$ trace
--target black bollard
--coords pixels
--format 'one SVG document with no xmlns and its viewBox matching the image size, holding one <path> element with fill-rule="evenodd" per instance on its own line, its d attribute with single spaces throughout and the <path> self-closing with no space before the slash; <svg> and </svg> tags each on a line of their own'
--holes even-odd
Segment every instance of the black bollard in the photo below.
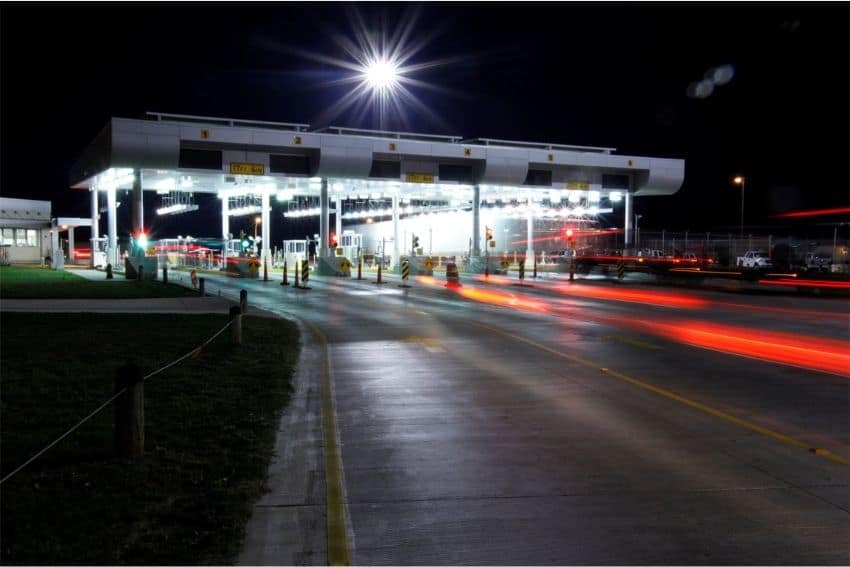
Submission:
<svg viewBox="0 0 850 567">
<path fill-rule="evenodd" d="M 201 277 L 202 278 L 198 278 L 199 286 L 199 295 L 203 297 L 204 295 L 205 297 L 205 278 Z"/>
<path fill-rule="evenodd" d="M 113 279 L 113 274 L 111 262 L 106 265 L 106 279 Z"/>
</svg>

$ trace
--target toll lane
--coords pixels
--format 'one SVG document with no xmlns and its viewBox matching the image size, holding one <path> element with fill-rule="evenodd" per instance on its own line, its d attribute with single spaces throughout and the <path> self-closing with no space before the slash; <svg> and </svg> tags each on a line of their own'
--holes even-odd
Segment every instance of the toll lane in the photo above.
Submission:
<svg viewBox="0 0 850 567">
<path fill-rule="evenodd" d="M 317 280 L 312 291 L 291 290 L 261 282 L 225 282 L 248 287 L 255 303 L 302 316 L 319 326 L 327 336 L 355 564 L 495 563 L 500 564 L 573 563 L 800 563 L 845 564 L 850 561 L 849 466 L 807 450 L 819 447 L 840 456 L 846 446 L 850 381 L 838 376 L 701 349 L 616 325 L 618 318 L 657 320 L 672 310 L 633 303 L 559 297 L 556 291 L 512 289 L 513 303 L 500 303 L 497 287 L 465 295 L 434 285 L 408 290 L 346 280 Z"/>
</svg>

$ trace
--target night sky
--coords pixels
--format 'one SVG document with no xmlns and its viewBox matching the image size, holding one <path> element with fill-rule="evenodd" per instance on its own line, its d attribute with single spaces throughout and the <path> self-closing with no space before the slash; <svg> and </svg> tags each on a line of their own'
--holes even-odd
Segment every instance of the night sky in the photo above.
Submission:
<svg viewBox="0 0 850 567">
<path fill-rule="evenodd" d="M 334 36 L 354 37 L 353 16 L 358 12 L 370 30 L 394 29 L 407 18 L 416 18 L 408 43 L 426 42 L 409 62 L 449 61 L 410 75 L 437 88 L 410 87 L 436 116 L 410 110 L 406 123 L 394 115 L 387 129 L 477 137 L 615 147 L 619 153 L 686 159 L 686 179 L 677 196 L 637 198 L 643 228 L 738 229 L 741 192 L 730 181 L 735 174 L 747 175 L 747 224 L 770 226 L 770 215 L 790 210 L 850 205 L 850 91 L 850 7 L 847 3 L 597 4 L 554 3 L 308 4 L 293 3 L 257 4 L 36 4 L 2 5 L 2 80 L 2 196 L 53 200 L 54 215 L 89 216 L 88 195 L 68 189 L 68 168 L 111 116 L 139 118 L 151 111 L 326 125 L 321 116 L 353 86 L 325 84 L 350 72 L 298 55 L 297 49 L 338 58 L 347 58 Z M 735 76 L 704 99 L 689 96 L 687 87 L 721 64 L 733 66 Z M 334 125 L 376 128 L 375 115 L 348 112 L 329 120 Z M 216 226 L 211 208 L 186 221 Z"/>
</svg>

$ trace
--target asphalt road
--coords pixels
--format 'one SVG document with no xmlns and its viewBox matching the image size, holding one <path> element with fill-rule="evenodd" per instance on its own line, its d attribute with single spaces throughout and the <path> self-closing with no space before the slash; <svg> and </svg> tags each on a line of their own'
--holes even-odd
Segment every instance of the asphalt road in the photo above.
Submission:
<svg viewBox="0 0 850 567">
<path fill-rule="evenodd" d="M 350 561 L 359 564 L 850 564 L 850 310 L 846 299 L 726 294 L 547 279 L 519 286 L 514 281 L 491 277 L 488 282 L 464 280 L 462 288 L 445 288 L 444 281 L 419 278 L 403 289 L 396 278 L 381 286 L 368 281 L 311 277 L 309 291 L 280 286 L 277 280 L 266 282 L 210 278 L 206 289 L 232 296 L 244 287 L 252 304 L 297 316 L 322 332 L 311 339 L 327 345 L 341 463 L 342 504 Z"/>
</svg>

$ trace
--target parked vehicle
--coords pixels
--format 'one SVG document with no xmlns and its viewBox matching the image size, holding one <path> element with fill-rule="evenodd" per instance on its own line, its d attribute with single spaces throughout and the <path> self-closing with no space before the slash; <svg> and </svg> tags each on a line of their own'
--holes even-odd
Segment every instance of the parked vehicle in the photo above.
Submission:
<svg viewBox="0 0 850 567">
<path fill-rule="evenodd" d="M 736 266 L 748 269 L 763 269 L 772 267 L 772 262 L 767 252 L 761 251 L 752 251 L 748 251 L 742 256 L 737 257 Z"/>
<path fill-rule="evenodd" d="M 832 264 L 832 257 L 826 254 L 816 253 L 808 253 L 806 256 L 803 268 L 808 271 L 814 270 L 817 271 L 824 271 L 829 272 Z"/>
</svg>

